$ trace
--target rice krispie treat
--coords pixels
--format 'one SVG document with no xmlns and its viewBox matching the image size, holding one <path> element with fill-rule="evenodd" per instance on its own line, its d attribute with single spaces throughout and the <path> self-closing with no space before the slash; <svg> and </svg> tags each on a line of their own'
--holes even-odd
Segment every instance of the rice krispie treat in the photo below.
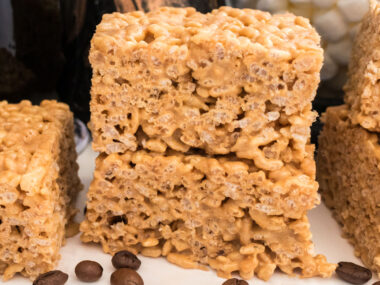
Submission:
<svg viewBox="0 0 380 285">
<path fill-rule="evenodd" d="M 349 79 L 344 88 L 346 93 L 345 100 L 349 106 L 350 112 L 349 116 L 354 124 L 359 124 L 363 127 L 371 131 L 380 132 L 380 41 L 380 3 L 372 0 L 370 12 L 365 16 L 354 45 L 352 57 L 349 67 Z"/>
<path fill-rule="evenodd" d="M 243 278 L 250 279 L 255 273 L 260 279 L 268 280 L 277 267 L 289 275 L 294 275 L 299 269 L 302 277 L 320 276 L 327 277 L 334 271 L 335 265 L 327 263 L 325 257 L 318 255 L 314 257 L 306 211 L 314 206 L 318 201 L 313 154 L 314 146 L 308 145 L 308 156 L 302 164 L 290 163 L 276 171 L 263 171 L 256 167 L 251 160 L 238 159 L 233 155 L 214 158 L 196 154 L 183 154 L 174 152 L 164 155 L 143 150 L 121 154 L 100 154 L 97 159 L 94 177 L 88 195 L 86 219 L 81 225 L 82 241 L 101 243 L 105 252 L 112 253 L 125 249 L 151 257 L 165 256 L 171 262 L 186 268 L 195 268 L 204 269 L 207 264 L 216 269 L 219 275 L 228 278 L 233 271 L 238 271 Z"/>
<path fill-rule="evenodd" d="M 314 256 L 306 212 L 319 203 L 313 156 L 314 147 L 309 144 L 310 127 L 315 118 L 311 105 L 319 80 L 322 57 L 318 36 L 307 20 L 289 14 L 274 16 L 264 12 L 224 7 L 205 15 L 191 9 L 162 8 L 154 12 L 105 15 L 92 40 L 90 59 L 93 69 L 91 111 L 91 128 L 94 140 L 93 149 L 101 153 L 97 160 L 94 178 L 88 194 L 86 219 L 81 226 L 83 242 L 100 242 L 105 252 L 114 253 L 125 248 L 151 257 L 166 256 L 169 261 L 187 268 L 205 268 L 206 264 L 216 269 L 219 275 L 228 277 L 237 270 L 243 278 L 250 279 L 254 274 L 267 281 L 277 267 L 291 276 L 300 271 L 301 277 L 330 276 L 336 267 L 328 263 L 323 256 Z"/>
<path fill-rule="evenodd" d="M 40 106 L 32 106 L 29 101 L 23 101 L 18 104 L 11 104 L 3 100 L 0 104 L 0 272 L 6 281 L 18 272 L 27 277 L 34 278 L 38 275 L 54 268 L 60 256 L 59 250 L 65 240 L 65 228 L 70 222 L 76 212 L 73 206 L 78 192 L 81 188 L 81 184 L 77 174 L 76 154 L 73 136 L 73 117 L 67 105 L 53 101 L 43 101 Z"/>
<path fill-rule="evenodd" d="M 318 178 L 322 195 L 327 206 L 331 208 L 336 219 L 342 224 L 344 236 L 354 245 L 356 255 L 360 257 L 365 265 L 380 275 L 380 147 L 378 134 L 369 132 L 359 126 L 354 126 L 348 118 L 350 110 L 346 104 L 338 107 L 330 107 L 323 116 L 324 128 L 319 138 L 318 163 Z"/>
<path fill-rule="evenodd" d="M 208 14 L 197 13 L 193 8 L 163 8 L 151 13 L 134 12 L 126 14 L 116 13 L 104 16 L 92 40 L 90 59 L 93 69 L 91 111 L 91 127 L 94 139 L 93 146 L 95 151 L 110 153 L 133 151 L 140 146 L 162 154 L 168 148 L 183 152 L 193 148 L 203 149 L 209 154 L 225 154 L 233 152 L 240 158 L 258 159 L 258 150 L 270 145 L 277 139 L 287 139 L 289 145 L 297 144 L 306 156 L 305 146 L 309 135 L 309 127 L 314 119 L 310 104 L 315 95 L 323 58 L 319 37 L 306 19 L 288 14 L 272 16 L 268 13 L 249 9 L 243 10 L 223 7 Z M 139 135 L 145 137 L 144 143 Z"/>
</svg>

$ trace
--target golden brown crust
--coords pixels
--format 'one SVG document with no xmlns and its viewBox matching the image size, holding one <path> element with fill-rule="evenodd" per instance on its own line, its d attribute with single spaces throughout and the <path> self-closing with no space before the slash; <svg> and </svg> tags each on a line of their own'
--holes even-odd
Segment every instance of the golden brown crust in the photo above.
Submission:
<svg viewBox="0 0 380 285">
<path fill-rule="evenodd" d="M 229 277 L 232 271 L 238 271 L 243 278 L 250 279 L 255 273 L 260 279 L 268 280 L 277 266 L 291 276 L 300 268 L 302 277 L 330 276 L 336 266 L 327 263 L 323 256 L 313 256 L 311 238 L 306 212 L 319 202 L 313 156 L 314 147 L 309 144 L 310 126 L 316 117 L 310 106 L 319 80 L 322 56 L 318 35 L 305 19 L 288 14 L 273 16 L 264 12 L 224 7 L 205 15 L 198 13 L 192 8 L 181 9 L 165 8 L 146 14 L 139 12 L 105 15 L 92 40 L 90 59 L 93 70 L 90 126 L 94 139 L 93 148 L 101 153 L 97 160 L 95 174 L 88 195 L 86 220 L 81 224 L 82 240 L 102 243 L 104 251 L 111 253 L 127 248 L 151 257 L 166 256 L 169 261 L 186 268 L 203 268 L 208 264 L 224 277 Z"/>
<path fill-rule="evenodd" d="M 75 213 L 73 206 L 77 193 L 82 188 L 77 173 L 75 145 L 73 137 L 73 117 L 67 105 L 53 101 L 43 101 L 40 106 L 32 106 L 29 101 L 23 101 L 19 104 L 12 104 L 2 101 L 0 105 L 0 247 L 0 272 L 5 280 L 10 279 L 16 271 L 31 278 L 54 268 L 59 258 L 59 249 L 64 241 L 64 227 Z"/>
<path fill-rule="evenodd" d="M 150 256 L 166 256 L 169 261 L 186 268 L 201 268 L 204 263 L 216 269 L 220 276 L 229 277 L 232 271 L 239 271 L 242 277 L 248 279 L 255 273 L 260 278 L 268 280 L 276 267 L 293 276 L 297 268 L 301 268 L 301 276 L 305 277 L 318 276 L 329 277 L 336 266 L 327 263 L 323 256 L 313 257 L 311 237 L 309 226 L 305 213 L 318 202 L 317 185 L 314 180 L 313 146 L 308 145 L 309 156 L 302 165 L 289 163 L 280 171 L 267 172 L 256 168 L 250 161 L 238 160 L 235 156 L 215 158 L 177 153 L 166 155 L 141 151 L 107 155 L 102 154 L 97 158 L 95 174 L 88 195 L 86 220 L 81 224 L 82 238 L 84 242 L 100 242 L 105 252 L 112 253 L 125 248 Z"/>
<path fill-rule="evenodd" d="M 367 130 L 379 132 L 380 130 L 380 41 L 380 4 L 376 1 L 372 1 L 371 10 L 364 18 L 354 44 L 351 61 L 349 66 L 348 81 L 344 88 L 345 92 L 345 101 L 350 107 L 349 117 L 354 124 L 359 124 Z"/>
<path fill-rule="evenodd" d="M 348 117 L 350 110 L 346 104 L 338 107 L 330 107 L 323 116 L 324 128 L 319 138 L 318 161 L 318 170 L 317 174 L 321 192 L 325 202 L 333 211 L 335 217 L 343 226 L 344 235 L 355 247 L 355 252 L 362 260 L 365 265 L 380 274 L 380 192 L 379 188 L 380 182 L 380 147 L 378 135 L 367 131 L 359 126 L 353 126 Z"/>
<path fill-rule="evenodd" d="M 200 148 L 211 154 L 224 154 L 235 151 L 238 157 L 251 158 L 247 153 L 257 153 L 256 144 L 246 143 L 256 136 L 275 132 L 271 137 L 279 136 L 280 128 L 290 128 L 292 136 L 300 139 L 305 144 L 309 136 L 309 126 L 314 119 L 310 109 L 310 102 L 314 98 L 323 57 L 318 35 L 305 19 L 288 14 L 273 16 L 264 12 L 224 7 L 205 15 L 196 12 L 191 8 L 181 9 L 165 8 L 146 14 L 139 12 L 105 15 L 92 40 L 90 59 L 93 69 L 91 112 L 91 127 L 94 139 L 93 148 L 97 151 L 111 153 L 137 149 L 139 143 L 137 132 L 139 128 L 151 139 L 160 144 L 160 151 L 169 148 L 184 152 L 191 148 Z M 269 145 L 272 141 L 264 141 L 261 146 Z M 245 153 L 237 152 L 244 147 Z"/>
</svg>

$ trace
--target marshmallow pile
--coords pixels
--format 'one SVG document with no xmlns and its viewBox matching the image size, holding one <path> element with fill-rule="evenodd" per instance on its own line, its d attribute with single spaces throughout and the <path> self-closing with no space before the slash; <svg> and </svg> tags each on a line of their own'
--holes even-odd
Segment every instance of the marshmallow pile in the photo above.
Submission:
<svg viewBox="0 0 380 285">
<path fill-rule="evenodd" d="M 359 29 L 361 20 L 369 9 L 370 4 L 370 0 L 231 0 L 232 6 L 240 7 L 253 8 L 268 11 L 272 13 L 281 13 L 288 11 L 300 16 L 308 17 L 322 37 L 323 46 L 325 50 L 325 56 L 324 65 L 321 74 L 322 80 L 329 80 L 339 76 L 340 71 L 345 73 L 350 57 L 353 41 Z"/>
</svg>

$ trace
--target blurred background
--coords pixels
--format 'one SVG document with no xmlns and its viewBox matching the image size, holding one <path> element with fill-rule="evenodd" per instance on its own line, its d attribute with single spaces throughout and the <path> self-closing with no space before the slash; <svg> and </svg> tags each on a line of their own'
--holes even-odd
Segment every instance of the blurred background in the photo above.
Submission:
<svg viewBox="0 0 380 285">
<path fill-rule="evenodd" d="M 91 70 L 88 60 L 88 53 L 91 39 L 96 27 L 104 13 L 110 13 L 115 11 L 126 12 L 135 10 L 150 11 L 162 6 L 172 6 L 179 7 L 192 6 L 204 13 L 223 5 L 227 5 L 242 8 L 254 8 L 276 13 L 283 13 L 287 11 L 309 18 L 322 37 L 322 44 L 325 50 L 325 61 L 321 76 L 322 81 L 313 107 L 320 113 L 329 105 L 337 105 L 342 103 L 342 87 L 344 83 L 353 40 L 360 27 L 360 21 L 369 9 L 369 0 L 0 0 L 0 99 L 15 103 L 25 98 L 37 103 L 43 99 L 56 99 L 68 103 L 77 118 L 86 123 L 90 119 L 89 107 L 91 79 Z M 313 129 L 313 138 L 315 138 L 320 124 L 316 122 Z"/>
</svg>

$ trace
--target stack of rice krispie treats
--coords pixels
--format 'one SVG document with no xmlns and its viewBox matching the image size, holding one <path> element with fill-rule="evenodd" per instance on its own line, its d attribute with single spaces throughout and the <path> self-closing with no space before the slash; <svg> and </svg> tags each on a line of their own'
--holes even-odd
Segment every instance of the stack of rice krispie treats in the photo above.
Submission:
<svg viewBox="0 0 380 285">
<path fill-rule="evenodd" d="M 255 275 L 267 281 L 277 267 L 291 276 L 299 272 L 302 277 L 320 276 L 329 277 L 336 267 L 328 263 L 324 256 L 314 254 L 306 212 L 319 203 L 313 156 L 314 146 L 309 143 L 310 126 L 317 115 L 310 109 L 319 81 L 319 74 L 323 59 L 319 36 L 306 19 L 289 14 L 272 16 L 268 13 L 249 9 L 243 10 L 223 7 L 206 15 L 189 8 L 163 8 L 147 14 L 141 12 L 105 14 L 92 40 L 90 59 L 93 69 L 90 127 L 93 135 L 93 149 L 99 152 L 93 181 L 88 192 L 86 220 L 81 224 L 82 241 L 101 243 L 105 252 L 112 253 L 125 249 L 151 257 L 165 256 L 169 261 L 186 268 L 206 269 L 205 265 L 212 266 L 220 276 L 229 277 L 232 272 L 238 271 L 242 277 L 248 279 Z"/>
<path fill-rule="evenodd" d="M 75 225 L 71 221 L 76 212 L 74 205 L 77 194 L 82 186 L 77 174 L 76 154 L 74 139 L 73 116 L 67 105 L 53 101 L 43 101 L 40 106 L 34 106 L 28 101 L 23 101 L 18 104 L 9 104 L 5 101 L 0 101 L 0 273 L 5 281 L 10 279 L 16 272 L 33 279 L 40 274 L 51 270 L 56 266 L 60 256 L 58 251 L 65 241 L 65 226 L 72 230 L 66 234 L 74 233 Z"/>
<path fill-rule="evenodd" d="M 345 105 L 329 108 L 323 116 L 324 128 L 319 140 L 318 163 L 318 178 L 321 190 L 326 203 L 333 211 L 334 215 L 343 227 L 343 233 L 354 245 L 356 255 L 360 257 L 365 265 L 380 275 L 380 145 L 379 141 L 380 129 L 380 4 L 373 0 L 371 10 L 362 23 L 362 27 L 356 40 L 349 69 L 349 79 L 345 87 Z"/>
</svg>

